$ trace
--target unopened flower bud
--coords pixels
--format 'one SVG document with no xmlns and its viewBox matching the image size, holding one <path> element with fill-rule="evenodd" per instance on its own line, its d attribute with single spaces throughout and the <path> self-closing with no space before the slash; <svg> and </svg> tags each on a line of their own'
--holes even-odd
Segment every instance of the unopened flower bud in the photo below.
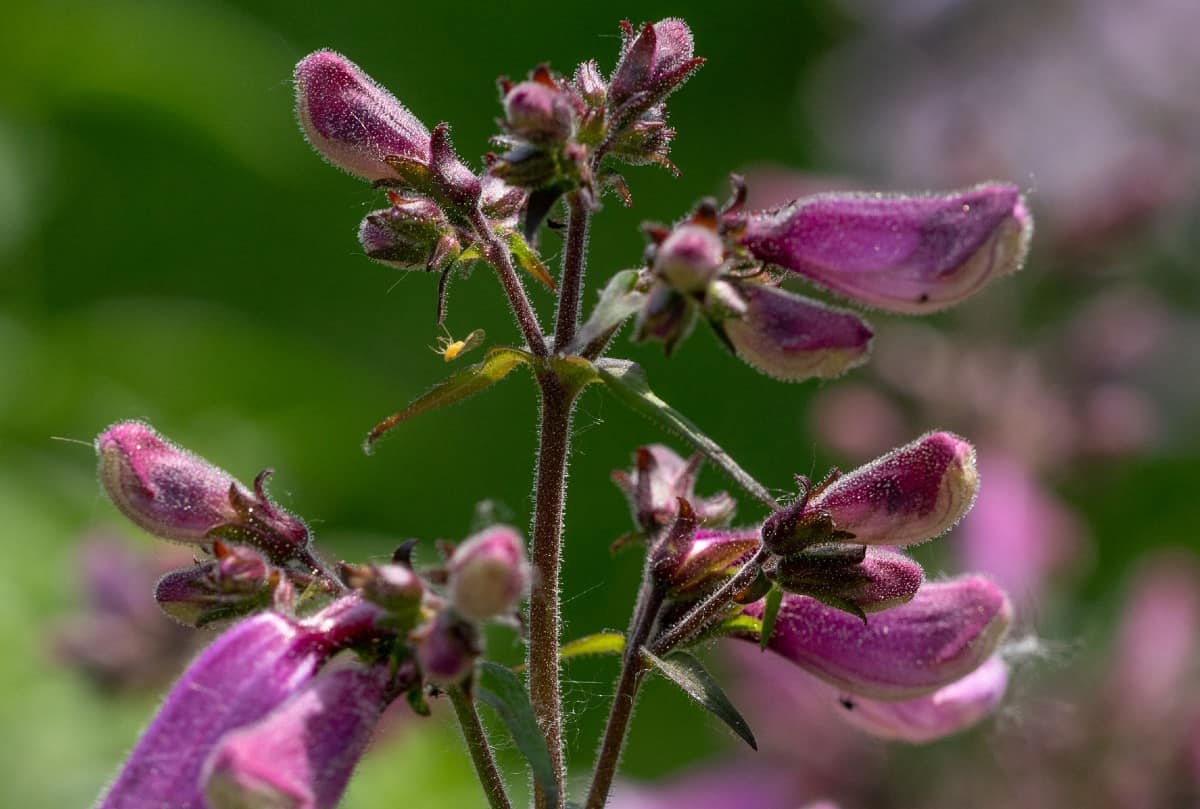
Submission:
<svg viewBox="0 0 1200 809">
<path fill-rule="evenodd" d="M 226 734 L 206 761 L 201 779 L 209 809 L 277 809 L 333 809 L 338 804 L 354 768 L 366 748 L 389 697 L 390 672 L 386 663 L 369 667 L 357 663 L 324 671 L 263 719 Z"/>
<path fill-rule="evenodd" d="M 147 531 L 160 537 L 182 542 L 205 543 L 211 541 L 209 533 L 213 528 L 236 520 L 239 516 L 230 502 L 230 489 L 239 485 L 232 476 L 197 456 L 169 442 L 149 426 L 132 420 L 114 425 L 97 438 L 95 444 L 100 460 L 99 476 L 108 496 L 126 517 Z"/>
<path fill-rule="evenodd" d="M 642 94 L 649 104 L 661 100 L 683 83 L 705 60 L 693 58 L 693 38 L 689 28 L 681 19 L 669 18 L 653 24 L 648 23 L 633 37 L 631 27 L 626 28 L 627 41 L 620 61 L 613 74 L 609 89 L 609 99 L 614 107 L 629 101 L 636 94 Z"/>
<path fill-rule="evenodd" d="M 453 610 L 441 610 L 431 622 L 414 633 L 417 659 L 425 679 L 430 682 L 445 686 L 459 683 L 470 674 L 482 650 L 482 643 L 477 626 L 459 617 Z"/>
<path fill-rule="evenodd" d="M 845 692 L 886 700 L 906 700 L 930 694 L 975 670 L 993 653 L 1012 619 L 1012 605 L 1002 590 L 985 577 L 971 576 L 923 585 L 912 601 L 874 616 L 867 622 L 809 597 L 785 594 L 768 648 Z M 761 618 L 764 606 L 760 601 L 745 608 L 746 613 Z"/>
<path fill-rule="evenodd" d="M 607 92 L 607 85 L 595 60 L 589 60 L 578 65 L 574 76 L 573 85 L 582 98 L 592 107 L 597 107 L 605 103 Z"/>
<path fill-rule="evenodd" d="M 648 340 L 662 342 L 668 355 L 672 353 L 677 344 L 690 333 L 696 322 L 697 312 L 696 304 L 666 283 L 656 283 L 646 296 L 642 309 L 638 312 L 633 340 L 640 342 Z"/>
<path fill-rule="evenodd" d="M 703 595 L 715 584 L 730 576 L 762 543 L 755 530 L 716 530 L 704 529 L 695 532 L 685 551 L 673 560 L 675 564 L 665 577 L 673 597 L 682 600 Z"/>
<path fill-rule="evenodd" d="M 906 546 L 926 541 L 950 529 L 969 511 L 976 495 L 979 483 L 974 448 L 962 438 L 947 432 L 932 432 L 836 479 L 808 500 L 806 514 L 828 514 L 836 531 L 850 533 L 855 544 Z"/>
<path fill-rule="evenodd" d="M 653 268 L 656 272 L 681 293 L 694 294 L 704 290 L 719 272 L 724 261 L 724 248 L 718 235 L 713 229 L 697 224 L 684 224 L 674 229 L 656 249 Z"/>
<path fill-rule="evenodd" d="M 342 565 L 342 573 L 347 585 L 362 591 L 363 597 L 387 612 L 389 625 L 410 628 L 418 614 L 424 593 L 424 587 L 419 577 L 406 565 L 391 563 L 378 565 Z"/>
<path fill-rule="evenodd" d="M 270 605 L 273 587 L 281 581 L 261 554 L 247 547 L 232 546 L 217 542 L 217 559 L 202 564 L 168 573 L 160 579 L 155 588 L 155 600 L 166 614 L 185 625 L 199 627 L 241 616 Z"/>
<path fill-rule="evenodd" d="M 686 460 L 665 445 L 655 444 L 641 447 L 636 451 L 634 467 L 631 471 L 617 470 L 612 473 L 613 480 L 626 496 L 635 522 L 644 532 L 651 534 L 670 524 L 678 514 L 680 498 L 689 503 L 695 514 L 700 526 L 722 526 L 732 517 L 736 504 L 728 493 L 721 492 L 706 498 L 699 498 L 693 493 L 703 456 L 694 455 Z"/>
<path fill-rule="evenodd" d="M 440 123 L 433 130 L 430 142 L 432 176 L 440 192 L 439 196 L 452 205 L 464 209 L 468 209 L 476 205 L 480 198 L 482 190 L 482 182 L 461 160 L 454 151 L 449 135 L 448 124 Z"/>
<path fill-rule="evenodd" d="M 427 166 L 430 161 L 430 135 L 422 123 L 395 98 L 346 58 L 332 51 L 322 50 L 309 55 L 297 65 L 294 76 L 297 96 L 297 117 L 311 145 L 331 163 L 349 173 L 369 181 L 392 180 L 402 177 L 387 158 L 398 158 Z"/>
<path fill-rule="evenodd" d="M 156 536 L 180 542 L 206 545 L 217 539 L 251 545 L 267 553 L 271 560 L 282 564 L 308 553 L 309 533 L 303 521 L 278 507 L 266 494 L 265 483 L 269 469 L 257 477 L 252 494 L 227 473 L 195 455 L 170 443 L 145 423 L 125 422 L 112 426 L 95 440 L 100 460 L 99 478 L 111 500 L 129 519 Z"/>
<path fill-rule="evenodd" d="M 382 263 L 401 269 L 424 269 L 439 270 L 452 261 L 461 253 L 461 246 L 445 215 L 437 205 L 425 199 L 397 199 L 391 208 L 375 211 L 367 215 L 360 224 L 358 238 L 367 256 Z"/>
<path fill-rule="evenodd" d="M 1008 684 L 1009 668 L 998 656 L 993 656 L 974 671 L 929 695 L 909 700 L 885 701 L 847 695 L 840 699 L 844 719 L 877 738 L 898 740 L 916 744 L 928 743 L 969 729 L 993 713 L 1003 698 Z"/>
<path fill-rule="evenodd" d="M 802 199 L 779 209 L 749 215 L 740 241 L 755 258 L 792 270 L 848 298 L 891 311 L 920 314 L 956 305 L 991 281 L 1020 269 L 1032 231 L 1032 219 L 1016 186 L 1004 184 L 984 184 L 971 189 L 938 195 L 828 194 Z"/>
<path fill-rule="evenodd" d="M 546 79 L 520 82 L 511 88 L 504 97 L 505 123 L 507 128 L 513 135 L 535 143 L 552 143 L 566 141 L 573 133 L 575 125 L 572 105 L 563 90 L 556 86 L 546 73 Z"/>
<path fill-rule="evenodd" d="M 524 541 L 518 532 L 509 526 L 495 525 L 467 539 L 456 548 L 448 564 L 448 593 L 451 603 L 460 615 L 472 621 L 480 622 L 512 613 L 527 592 L 530 584 L 530 569 L 526 559 Z"/>
<path fill-rule="evenodd" d="M 833 378 L 864 362 L 869 352 L 873 334 L 869 326 L 854 313 L 831 307 L 773 286 L 752 282 L 736 284 L 737 291 L 743 301 L 744 312 L 738 317 L 714 317 L 714 324 L 725 336 L 740 358 L 760 371 L 782 381 L 801 381 L 813 378 Z"/>
<path fill-rule="evenodd" d="M 809 596 L 829 605 L 860 615 L 887 610 L 909 601 L 915 596 L 924 581 L 924 571 L 917 562 L 900 554 L 879 549 L 853 545 L 846 550 L 857 551 L 858 557 L 855 561 L 844 557 L 843 546 L 817 546 L 797 555 L 780 558 L 769 574 L 784 591 Z"/>
</svg>

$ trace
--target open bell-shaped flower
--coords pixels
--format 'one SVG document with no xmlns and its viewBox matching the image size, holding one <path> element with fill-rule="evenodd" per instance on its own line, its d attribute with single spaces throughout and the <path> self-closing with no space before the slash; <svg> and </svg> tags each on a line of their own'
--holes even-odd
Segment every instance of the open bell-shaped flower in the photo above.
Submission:
<svg viewBox="0 0 1200 809">
<path fill-rule="evenodd" d="M 906 700 L 928 695 L 974 671 L 993 653 L 1012 620 L 1012 606 L 1006 594 L 990 580 L 975 575 L 925 584 L 911 601 L 871 617 L 867 624 L 855 616 L 806 596 L 785 593 L 768 648 L 847 693 L 885 700 Z M 764 614 L 762 601 L 747 606 L 744 612 L 758 618 Z"/>
<path fill-rule="evenodd" d="M 386 663 L 369 666 L 353 663 L 343 667 L 330 666 L 262 719 L 229 732 L 220 740 L 205 763 L 201 778 L 208 809 L 245 809 L 249 807 L 286 807 L 290 809 L 332 809 L 337 805 L 391 695 L 391 673 Z"/>
<path fill-rule="evenodd" d="M 955 305 L 995 279 L 1018 270 L 1024 260 L 1032 230 L 1032 219 L 1016 186 L 992 182 L 966 190 L 918 196 L 851 193 L 830 193 L 801 199 L 781 208 L 747 215 L 739 242 L 754 258 L 789 269 L 845 297 L 890 311 L 920 315 Z"/>
<path fill-rule="evenodd" d="M 967 730 L 994 712 L 1002 700 L 1008 685 L 1009 668 L 998 655 L 994 655 L 975 670 L 962 678 L 928 695 L 909 700 L 887 701 L 847 695 L 839 700 L 844 709 L 843 718 L 873 736 L 919 744 L 927 743 Z"/>
</svg>

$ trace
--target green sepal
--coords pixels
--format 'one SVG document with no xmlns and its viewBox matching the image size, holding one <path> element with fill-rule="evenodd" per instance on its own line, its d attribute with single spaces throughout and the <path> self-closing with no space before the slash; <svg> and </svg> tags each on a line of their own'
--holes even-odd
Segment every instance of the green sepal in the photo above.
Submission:
<svg viewBox="0 0 1200 809">
<path fill-rule="evenodd" d="M 625 648 L 625 637 L 623 633 L 617 632 L 600 632 L 573 640 L 560 648 L 559 656 L 561 660 L 585 656 L 612 655 L 619 655 L 623 653 Z"/>
<path fill-rule="evenodd" d="M 773 584 L 764 599 L 764 609 L 759 636 L 760 649 L 766 650 L 773 632 L 780 607 L 782 602 L 783 590 L 777 585 Z"/>
<path fill-rule="evenodd" d="M 490 387 L 504 378 L 518 365 L 535 363 L 535 358 L 525 351 L 509 347 L 494 347 L 489 349 L 481 362 L 460 371 L 435 385 L 412 402 L 404 409 L 390 416 L 371 430 L 364 443 L 364 451 L 368 454 L 372 453 L 375 442 L 394 427 L 418 415 L 460 402 Z"/>
<path fill-rule="evenodd" d="M 537 252 L 518 231 L 508 232 L 504 237 L 514 258 L 523 269 L 551 290 L 557 292 L 556 284 Z"/>
<path fill-rule="evenodd" d="M 757 751 L 757 743 L 747 722 L 733 705 L 719 685 L 698 659 L 686 652 L 677 652 L 664 659 L 657 657 L 647 650 L 642 649 L 643 659 L 669 680 L 681 688 L 692 700 L 718 718 L 753 749 Z"/>
<path fill-rule="evenodd" d="M 406 701 L 414 713 L 423 717 L 429 717 L 432 712 L 430 707 L 425 697 L 423 687 L 419 685 L 408 690 L 405 694 Z"/>
</svg>

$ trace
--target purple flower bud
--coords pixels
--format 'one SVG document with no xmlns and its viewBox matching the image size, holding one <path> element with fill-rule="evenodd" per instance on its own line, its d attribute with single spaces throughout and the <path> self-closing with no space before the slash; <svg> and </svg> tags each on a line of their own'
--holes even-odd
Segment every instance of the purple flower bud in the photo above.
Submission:
<svg viewBox="0 0 1200 809">
<path fill-rule="evenodd" d="M 232 476 L 197 456 L 169 442 L 147 424 L 131 421 L 116 424 L 98 437 L 95 444 L 100 460 L 99 474 L 101 482 L 111 500 L 131 521 L 156 536 L 181 542 L 206 543 L 212 541 L 209 532 L 215 527 L 236 521 L 239 516 L 230 501 L 230 489 L 239 485 Z"/>
<path fill-rule="evenodd" d="M 507 526 L 495 525 L 469 538 L 456 548 L 448 564 L 448 592 L 451 603 L 460 615 L 472 621 L 480 622 L 512 613 L 527 592 L 530 584 L 530 569 L 526 559 L 524 541 L 517 531 Z"/>
<path fill-rule="evenodd" d="M 499 225 L 512 229 L 516 228 L 516 217 L 524 208 L 527 202 L 528 194 L 525 189 L 510 185 L 492 174 L 485 174 L 482 179 L 481 206 L 485 214 Z"/>
<path fill-rule="evenodd" d="M 808 500 L 806 514 L 828 514 L 835 530 L 850 533 L 855 544 L 905 546 L 922 542 L 946 532 L 970 509 L 979 488 L 974 449 L 968 442 L 948 432 L 932 432 L 836 479 Z"/>
<path fill-rule="evenodd" d="M 350 587 L 361 590 L 364 598 L 388 612 L 388 626 L 410 628 L 418 615 L 425 589 L 420 578 L 406 565 L 392 563 L 379 565 L 342 565 L 343 578 Z"/>
<path fill-rule="evenodd" d="M 717 320 L 717 325 L 742 359 L 762 372 L 783 381 L 800 381 L 816 377 L 829 378 L 838 376 L 866 360 L 873 336 L 871 328 L 852 312 L 834 308 L 772 286 L 747 281 L 736 286 L 745 303 L 745 312 L 740 316 Z"/>
<path fill-rule="evenodd" d="M 825 546 L 831 552 L 823 553 L 821 547 L 816 547 L 799 554 L 779 559 L 770 575 L 785 591 L 810 596 L 832 606 L 856 612 L 869 613 L 890 609 L 912 600 L 924 582 L 924 571 L 918 563 L 904 555 L 876 548 L 857 547 L 862 555 L 855 561 L 846 560 L 839 546 Z"/>
<path fill-rule="evenodd" d="M 655 533 L 670 524 L 678 514 L 681 497 L 691 505 L 699 525 L 706 526 L 724 525 L 732 516 L 737 504 L 727 492 L 720 492 L 708 498 L 696 498 L 694 488 L 703 458 L 697 454 L 685 460 L 665 445 L 654 444 L 641 447 L 636 451 L 634 468 L 629 472 L 618 470 L 612 473 L 613 480 L 626 496 L 635 522 L 647 533 Z"/>
<path fill-rule="evenodd" d="M 401 269 L 442 269 L 460 254 L 461 246 L 442 210 L 435 204 L 425 199 L 405 199 L 396 197 L 391 208 L 375 211 L 365 217 L 359 227 L 358 238 L 367 256 L 376 261 Z"/>
<path fill-rule="evenodd" d="M 874 616 L 865 624 L 856 617 L 808 597 L 785 594 L 769 644 L 773 651 L 845 692 L 886 700 L 905 700 L 927 695 L 961 678 L 980 666 L 994 651 L 1011 621 L 1012 607 L 1005 593 L 987 578 L 972 576 L 924 585 L 912 601 Z M 762 617 L 762 601 L 745 607 L 745 612 L 755 617 Z"/>
<path fill-rule="evenodd" d="M 648 340 L 662 342 L 668 355 L 672 352 L 679 342 L 690 333 L 696 322 L 697 308 L 694 302 L 665 283 L 660 283 L 653 286 L 647 295 L 642 308 L 638 313 L 635 327 L 634 340 L 639 342 Z"/>
<path fill-rule="evenodd" d="M 883 701 L 860 697 L 845 696 L 840 700 L 847 721 L 876 737 L 920 744 L 931 742 L 969 729 L 994 712 L 1005 694 L 1009 675 L 1008 666 L 997 656 L 993 656 L 968 675 L 926 696 L 900 701 Z"/>
<path fill-rule="evenodd" d="M 389 689 L 390 673 L 387 664 L 368 667 L 353 663 L 347 667 L 325 671 L 260 721 L 234 730 L 222 738 L 204 766 L 202 780 L 209 809 L 244 809 L 248 807 L 287 807 L 297 809 L 333 809 L 342 796 L 353 769 L 364 752 L 390 696 Z"/>
<path fill-rule="evenodd" d="M 315 149 L 334 165 L 351 174 L 370 181 L 397 179 L 401 175 L 387 162 L 387 158 L 400 158 L 424 165 L 430 163 L 430 135 L 422 123 L 396 99 L 345 57 L 332 51 L 324 50 L 310 54 L 297 65 L 294 76 L 297 96 L 297 117 L 309 141 Z"/>
<path fill-rule="evenodd" d="M 607 95 L 607 86 L 595 60 L 589 60 L 578 65 L 574 76 L 573 85 L 581 97 L 592 107 L 597 107 L 605 103 Z"/>
<path fill-rule="evenodd" d="M 685 81 L 704 60 L 693 58 L 693 38 L 689 28 L 681 19 L 669 18 L 654 24 L 646 23 L 638 34 L 629 39 L 633 29 L 626 22 L 627 41 L 620 61 L 614 71 L 609 88 L 609 98 L 613 106 L 621 105 L 638 93 L 645 94 L 646 106 L 664 98 Z"/>
<path fill-rule="evenodd" d="M 206 545 L 220 538 L 251 545 L 267 552 L 272 560 L 281 563 L 302 557 L 308 552 L 309 532 L 302 520 L 280 509 L 266 494 L 265 483 L 269 469 L 256 478 L 253 495 L 230 475 L 201 458 L 169 442 L 148 425 L 133 421 L 116 424 L 96 438 L 95 446 L 100 457 L 99 476 L 110 499 L 132 521 L 152 534 L 169 540 Z"/>
<path fill-rule="evenodd" d="M 516 84 L 504 96 L 505 123 L 507 128 L 513 135 L 535 143 L 550 143 L 563 142 L 571 137 L 575 128 L 575 119 L 572 104 L 564 91 L 555 85 L 548 72 L 536 74 L 534 79 Z"/>
<path fill-rule="evenodd" d="M 452 610 L 441 610 L 434 619 L 415 633 L 413 637 L 416 642 L 416 656 L 422 672 L 427 681 L 443 686 L 456 684 L 469 675 L 482 650 L 482 644 L 477 626 L 459 618 Z"/>
<path fill-rule="evenodd" d="M 217 560 L 168 573 L 160 579 L 155 588 L 155 600 L 166 614 L 183 624 L 198 627 L 241 616 L 269 605 L 274 587 L 281 581 L 262 556 L 250 548 L 230 546 L 217 542 Z"/>
<path fill-rule="evenodd" d="M 170 806 L 174 809 L 206 809 L 200 788 L 200 772 L 205 760 L 218 741 L 230 731 L 261 719 L 310 681 L 329 650 L 320 633 L 272 613 L 261 613 L 232 627 L 207 648 L 180 679 L 101 802 L 98 809 L 126 809 L 132 806 Z"/>
<path fill-rule="evenodd" d="M 692 294 L 702 291 L 717 275 L 724 261 L 724 248 L 720 239 L 714 230 L 699 224 L 684 224 L 674 229 L 655 250 L 654 271 L 681 293 Z"/>
<path fill-rule="evenodd" d="M 729 575 L 732 570 L 752 554 L 761 544 L 757 530 L 702 530 L 696 531 L 684 553 L 680 555 L 668 576 L 668 581 L 674 597 L 681 598 L 705 592 L 712 583 Z"/>
<path fill-rule="evenodd" d="M 1018 270 L 1026 253 L 1032 228 L 1032 219 L 1016 186 L 987 183 L 968 190 L 928 196 L 888 196 L 880 194 L 833 193 L 805 198 L 779 209 L 749 215 L 740 241 L 757 259 L 785 267 L 854 300 L 891 311 L 922 314 L 957 304 L 992 280 Z"/>
</svg>

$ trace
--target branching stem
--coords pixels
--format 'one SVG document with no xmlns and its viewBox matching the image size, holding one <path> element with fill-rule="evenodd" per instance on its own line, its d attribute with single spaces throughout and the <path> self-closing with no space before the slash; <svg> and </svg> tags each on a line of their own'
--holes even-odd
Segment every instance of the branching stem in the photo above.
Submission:
<svg viewBox="0 0 1200 809">
<path fill-rule="evenodd" d="M 510 251 L 496 236 L 482 211 L 477 208 L 471 213 L 471 222 L 476 237 L 483 246 L 487 257 L 497 271 L 515 317 L 531 352 L 540 357 L 548 357 L 548 349 L 537 318 L 514 267 Z"/>
<path fill-rule="evenodd" d="M 554 347 L 556 353 L 560 353 L 572 342 L 578 326 L 583 282 L 586 265 L 587 243 L 590 213 L 579 190 L 567 195 L 569 214 L 556 320 Z"/>
<path fill-rule="evenodd" d="M 449 695 L 461 728 L 481 785 L 487 797 L 491 809 L 512 809 L 504 784 L 497 767 L 473 698 L 460 686 L 453 686 L 448 691 Z"/>
</svg>

